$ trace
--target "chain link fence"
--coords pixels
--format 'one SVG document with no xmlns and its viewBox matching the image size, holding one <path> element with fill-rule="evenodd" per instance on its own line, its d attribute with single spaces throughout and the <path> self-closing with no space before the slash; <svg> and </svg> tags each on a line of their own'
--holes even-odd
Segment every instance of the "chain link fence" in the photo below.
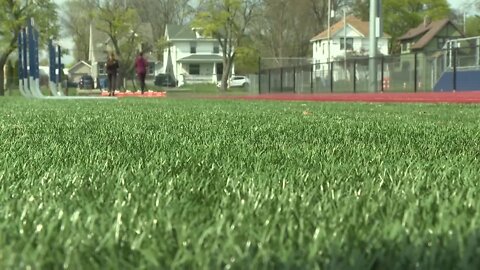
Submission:
<svg viewBox="0 0 480 270">
<path fill-rule="evenodd" d="M 447 43 L 447 48 L 436 51 L 420 52 L 397 55 L 376 57 L 374 61 L 376 68 L 376 87 L 375 92 L 411 92 L 480 90 L 480 42 L 480 38 L 454 43 Z M 356 57 L 358 58 L 343 59 L 327 63 L 316 63 L 310 58 L 261 58 L 260 67 L 257 83 L 258 93 L 280 93 L 284 92 L 305 93 L 371 92 L 369 76 L 369 64 L 372 59 L 365 57 Z"/>
</svg>

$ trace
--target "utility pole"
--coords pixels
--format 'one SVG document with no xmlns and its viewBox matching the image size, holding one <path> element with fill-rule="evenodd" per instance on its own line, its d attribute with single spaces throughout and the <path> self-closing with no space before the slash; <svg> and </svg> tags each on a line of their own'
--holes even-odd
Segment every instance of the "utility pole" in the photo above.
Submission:
<svg viewBox="0 0 480 270">
<path fill-rule="evenodd" d="M 327 27 L 327 59 L 328 65 L 330 62 L 330 33 L 330 26 L 331 8 L 331 0 L 328 0 L 328 10 Z"/>
<path fill-rule="evenodd" d="M 369 28 L 369 92 L 377 92 L 377 74 L 376 57 L 377 45 L 376 32 L 377 10 L 377 0 L 370 0 Z"/>
<path fill-rule="evenodd" d="M 344 71 L 346 74 L 347 66 L 347 46 L 347 33 L 346 16 L 346 12 L 344 8 L 343 13 L 343 17 L 344 35 L 344 67 Z"/>
</svg>

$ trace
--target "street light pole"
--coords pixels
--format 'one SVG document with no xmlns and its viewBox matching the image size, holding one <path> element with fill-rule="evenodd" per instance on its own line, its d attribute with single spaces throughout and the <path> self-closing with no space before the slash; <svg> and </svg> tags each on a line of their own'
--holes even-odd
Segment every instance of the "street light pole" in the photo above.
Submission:
<svg viewBox="0 0 480 270">
<path fill-rule="evenodd" d="M 343 13 L 343 18 L 344 36 L 344 41 L 343 39 L 344 45 L 344 70 L 346 73 L 347 65 L 347 33 L 346 16 L 346 12 L 344 8 Z"/>
<path fill-rule="evenodd" d="M 331 8 L 331 0 L 328 0 L 328 10 L 327 27 L 327 59 L 328 65 L 330 62 L 330 26 Z"/>
<path fill-rule="evenodd" d="M 377 88 L 377 75 L 376 56 L 377 46 L 376 31 L 377 9 L 377 0 L 370 0 L 370 5 L 369 28 L 369 92 L 376 92 Z"/>
</svg>

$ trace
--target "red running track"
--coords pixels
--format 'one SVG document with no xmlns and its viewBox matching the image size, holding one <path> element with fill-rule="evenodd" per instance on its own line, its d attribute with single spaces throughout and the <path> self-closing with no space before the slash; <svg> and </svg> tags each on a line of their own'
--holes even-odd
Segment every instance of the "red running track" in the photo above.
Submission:
<svg viewBox="0 0 480 270">
<path fill-rule="evenodd" d="M 213 96 L 209 95 L 186 95 L 194 98 L 196 97 L 204 98 L 227 99 L 256 100 L 271 100 L 294 101 L 306 101 L 329 102 L 368 102 L 391 103 L 480 103 L 480 89 L 479 91 L 457 92 L 428 92 L 406 93 L 330 93 L 308 94 L 281 93 L 254 95 L 217 95 Z M 138 92 L 128 92 L 117 92 L 115 96 L 122 97 L 167 97 L 166 92 L 157 92 L 149 91 L 142 95 Z M 108 96 L 108 92 L 102 92 L 101 96 Z"/>
<path fill-rule="evenodd" d="M 233 99 L 256 100 L 273 100 L 296 101 L 308 101 L 331 102 L 361 102 L 400 103 L 480 103 L 480 91 L 470 91 L 468 92 L 430 92 L 408 93 L 342 93 L 306 94 L 284 93 L 267 94 L 242 96 L 230 96 L 216 97 L 221 98 Z"/>
</svg>

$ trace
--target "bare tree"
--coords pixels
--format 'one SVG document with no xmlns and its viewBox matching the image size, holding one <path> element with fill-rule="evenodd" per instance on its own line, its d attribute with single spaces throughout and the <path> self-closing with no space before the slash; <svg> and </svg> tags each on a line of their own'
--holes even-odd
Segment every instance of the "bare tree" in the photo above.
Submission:
<svg viewBox="0 0 480 270">
<path fill-rule="evenodd" d="M 192 20 L 194 15 L 195 10 L 193 6 L 195 0 L 129 0 L 128 3 L 129 7 L 136 9 L 141 21 L 150 23 L 152 26 L 154 40 L 161 42 L 161 38 L 164 36 L 165 30 L 167 24 L 174 24 L 183 25 Z M 157 53 L 159 57 L 162 52 L 163 54 L 163 49 L 161 44 L 157 44 Z"/>
<path fill-rule="evenodd" d="M 295 1 L 287 0 L 263 0 L 260 10 L 263 16 L 258 16 L 253 25 L 251 31 L 255 41 L 261 49 L 263 56 L 282 57 L 304 57 L 308 55 L 310 50 L 309 40 L 317 31 L 315 17 L 312 11 L 310 0 L 299 0 Z"/>
<path fill-rule="evenodd" d="M 356 0 L 308 0 L 311 6 L 311 10 L 315 17 L 318 31 L 322 31 L 327 29 L 328 23 L 328 18 L 329 4 L 331 13 L 330 23 L 332 24 L 339 19 L 338 15 L 343 8 L 349 9 L 348 6 L 350 6 L 352 1 Z M 360 0 L 358 1 L 364 1 Z"/>
<path fill-rule="evenodd" d="M 65 28 L 66 35 L 71 37 L 75 46 L 73 53 L 74 59 L 77 61 L 84 60 L 84 61 L 88 60 L 89 54 L 89 26 L 92 21 L 94 16 L 94 12 L 97 0 L 68 0 L 63 7 L 63 15 L 61 19 L 62 24 Z"/>
</svg>

